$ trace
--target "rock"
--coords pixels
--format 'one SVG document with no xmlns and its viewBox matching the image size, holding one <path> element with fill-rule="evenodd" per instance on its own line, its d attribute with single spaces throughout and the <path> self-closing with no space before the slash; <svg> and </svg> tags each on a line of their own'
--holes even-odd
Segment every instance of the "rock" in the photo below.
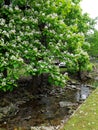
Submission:
<svg viewBox="0 0 98 130">
<path fill-rule="evenodd" d="M 31 116 L 27 116 L 29 117 L 25 117 L 24 120 L 28 120 L 32 118 Z"/>
<path fill-rule="evenodd" d="M 75 85 L 71 85 L 71 86 L 72 89 L 76 89 L 76 86 Z"/>
<path fill-rule="evenodd" d="M 9 106 L 4 107 L 0 108 L 0 121 L 3 121 L 5 117 L 9 116 L 13 116 L 17 114 L 18 110 L 16 106 L 15 105 L 11 103 Z"/>
<path fill-rule="evenodd" d="M 3 113 L 0 113 L 0 122 L 1 122 L 3 117 Z"/>
<path fill-rule="evenodd" d="M 60 101 L 62 102 L 59 102 L 60 107 L 65 107 L 74 106 L 78 105 L 78 103 L 74 103 L 65 101 Z"/>
<path fill-rule="evenodd" d="M 40 127 L 36 126 L 35 127 L 31 127 L 31 130 L 55 130 L 57 129 L 53 126 L 48 126 L 50 127 L 46 126 L 38 126 Z"/>
<path fill-rule="evenodd" d="M 77 81 L 75 80 L 69 80 L 68 83 L 70 85 L 79 85 L 81 84 Z"/>
<path fill-rule="evenodd" d="M 93 79 L 98 80 L 98 76 Z"/>
</svg>

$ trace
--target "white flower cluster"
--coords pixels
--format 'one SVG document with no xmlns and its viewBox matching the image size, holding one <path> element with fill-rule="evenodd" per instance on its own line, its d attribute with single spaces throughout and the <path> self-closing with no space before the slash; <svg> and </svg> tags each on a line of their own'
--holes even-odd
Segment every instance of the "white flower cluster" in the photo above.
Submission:
<svg viewBox="0 0 98 130">
<path fill-rule="evenodd" d="M 8 32 L 4 30 L 3 32 L 2 30 L 2 34 L 8 37 L 9 38 L 10 37 L 9 32 Z"/>
<path fill-rule="evenodd" d="M 18 6 L 15 6 L 15 10 L 18 10 L 16 11 L 20 10 Z"/>
<path fill-rule="evenodd" d="M 23 22 L 27 22 L 29 20 L 25 17 L 23 17 L 22 20 Z"/>
<path fill-rule="evenodd" d="M 35 4 L 36 7 L 40 7 L 42 5 L 38 3 Z"/>
<path fill-rule="evenodd" d="M 0 25 L 3 25 L 1 26 L 5 25 L 5 19 L 1 18 L 0 19 Z"/>
<path fill-rule="evenodd" d="M 13 12 L 13 9 L 10 5 L 9 7 L 9 11 L 12 12 Z"/>
<path fill-rule="evenodd" d="M 63 20 L 59 20 L 60 25 L 61 24 L 65 24 Z"/>
<path fill-rule="evenodd" d="M 0 73 L 0 78 L 4 77 L 3 76 L 3 73 Z"/>
<path fill-rule="evenodd" d="M 7 51 L 5 54 L 6 57 L 9 57 L 9 53 Z"/>
<path fill-rule="evenodd" d="M 21 42 L 21 37 L 19 36 L 17 36 L 16 40 L 19 42 Z"/>
<path fill-rule="evenodd" d="M 3 7 L 7 9 L 8 8 L 10 7 L 7 5 L 3 5 Z"/>
<path fill-rule="evenodd" d="M 50 33 L 55 34 L 56 34 L 55 30 L 49 30 Z"/>
<path fill-rule="evenodd" d="M 47 15 L 47 18 L 51 18 L 54 19 L 58 17 L 59 16 L 55 13 Z"/>
<path fill-rule="evenodd" d="M 6 45 L 4 43 L 4 39 L 2 37 L 0 40 L 0 45 L 2 46 Z"/>
<path fill-rule="evenodd" d="M 4 86 L 6 86 L 6 78 L 3 78 L 2 81 L 1 85 Z"/>
<path fill-rule="evenodd" d="M 10 29 L 9 34 L 15 34 L 16 30 L 11 30 Z"/>
<path fill-rule="evenodd" d="M 12 55 L 10 58 L 11 60 L 20 61 L 18 62 L 23 62 L 23 59 L 19 57 L 18 58 L 16 54 L 16 56 Z"/>
<path fill-rule="evenodd" d="M 2 66 L 7 66 L 8 64 L 8 62 L 4 60 L 2 64 L 4 65 Z"/>
</svg>

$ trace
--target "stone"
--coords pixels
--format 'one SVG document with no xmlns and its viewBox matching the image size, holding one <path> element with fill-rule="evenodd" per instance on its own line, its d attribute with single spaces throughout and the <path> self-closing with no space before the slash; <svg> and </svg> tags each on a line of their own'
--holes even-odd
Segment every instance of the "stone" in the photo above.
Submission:
<svg viewBox="0 0 98 130">
<path fill-rule="evenodd" d="M 66 107 L 78 105 L 79 104 L 75 103 L 64 101 L 60 101 L 62 102 L 59 102 L 60 107 Z"/>
<path fill-rule="evenodd" d="M 36 126 L 35 127 L 31 127 L 31 130 L 56 130 L 55 126 L 38 126 L 40 127 Z"/>
<path fill-rule="evenodd" d="M 8 106 L 0 108 L 0 121 L 3 121 L 6 116 L 11 116 L 16 115 L 18 111 L 17 107 L 13 104 L 12 103 Z"/>
</svg>

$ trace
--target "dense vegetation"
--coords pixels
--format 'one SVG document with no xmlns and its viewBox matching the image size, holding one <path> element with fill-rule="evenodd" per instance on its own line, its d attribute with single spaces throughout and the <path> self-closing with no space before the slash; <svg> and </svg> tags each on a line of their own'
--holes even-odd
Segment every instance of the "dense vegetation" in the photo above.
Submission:
<svg viewBox="0 0 98 130">
<path fill-rule="evenodd" d="M 89 35 L 88 34 L 87 41 L 89 42 L 90 46 L 87 50 L 89 54 L 91 57 L 95 57 L 98 58 L 98 30 L 94 30 L 94 32 Z"/>
<path fill-rule="evenodd" d="M 58 66 L 54 65 L 56 61 L 65 62 L 66 66 L 66 72 L 79 72 L 83 70 L 89 70 L 91 67 L 88 54 L 84 51 L 85 45 L 85 37 L 87 33 L 92 27 L 92 21 L 87 14 L 83 14 L 79 4 L 80 0 L 0 0 L 0 89 L 5 91 L 14 89 L 12 88 L 17 85 L 16 81 L 18 80 L 21 75 L 20 70 L 23 70 L 22 75 L 39 75 L 45 73 L 49 73 L 49 81 L 57 85 L 63 86 L 66 82 L 67 77 L 68 79 L 67 73 L 64 75 L 61 74 Z"/>
</svg>

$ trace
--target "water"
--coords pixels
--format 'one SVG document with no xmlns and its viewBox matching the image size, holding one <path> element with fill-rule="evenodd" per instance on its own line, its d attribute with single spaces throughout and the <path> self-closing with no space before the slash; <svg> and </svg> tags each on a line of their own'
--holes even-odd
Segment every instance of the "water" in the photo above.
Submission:
<svg viewBox="0 0 98 130">
<path fill-rule="evenodd" d="M 16 115 L 8 117 L 6 115 L 5 120 L 5 121 L 1 123 L 1 128 L 5 128 L 9 130 L 13 130 L 16 128 L 22 127 L 26 129 L 27 130 L 31 128 L 33 126 L 39 126 L 43 125 L 48 126 L 59 126 L 65 120 L 69 118 L 71 114 L 75 111 L 80 104 L 80 102 L 86 99 L 90 93 L 90 88 L 84 85 L 80 86 L 82 87 L 78 87 L 81 89 L 71 89 L 63 88 L 65 89 L 59 88 L 55 88 L 52 90 L 47 94 L 47 93 L 37 95 L 36 97 L 29 100 L 24 103 L 20 103 L 20 104 L 18 107 L 18 111 L 16 114 Z M 19 103 L 19 101 L 18 100 L 18 105 Z M 20 102 L 24 102 L 22 101 L 20 101 Z"/>
</svg>

